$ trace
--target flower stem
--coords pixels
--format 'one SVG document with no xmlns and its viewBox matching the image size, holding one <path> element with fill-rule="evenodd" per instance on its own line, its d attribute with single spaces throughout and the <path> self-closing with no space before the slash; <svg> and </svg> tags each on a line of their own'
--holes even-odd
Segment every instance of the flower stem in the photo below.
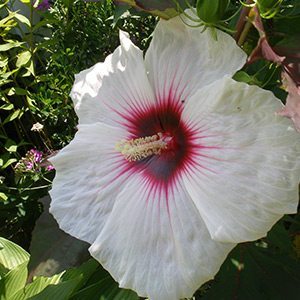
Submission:
<svg viewBox="0 0 300 300">
<path fill-rule="evenodd" d="M 236 27 L 236 30 L 235 39 L 240 46 L 243 44 L 250 29 L 252 25 L 247 19 L 248 15 L 249 16 L 251 9 L 252 8 L 248 6 L 244 6 L 241 11 Z M 253 2 L 252 0 L 249 0 L 245 3 L 250 4 L 254 3 Z"/>
</svg>

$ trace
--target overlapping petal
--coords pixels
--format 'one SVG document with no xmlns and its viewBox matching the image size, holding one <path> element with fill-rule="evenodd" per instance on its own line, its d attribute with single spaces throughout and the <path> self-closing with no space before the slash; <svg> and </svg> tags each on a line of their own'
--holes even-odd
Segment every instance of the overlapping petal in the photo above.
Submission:
<svg viewBox="0 0 300 300">
<path fill-rule="evenodd" d="M 200 88 L 205 86 L 225 76 L 231 76 L 245 64 L 246 60 L 246 54 L 237 46 L 232 37 L 218 30 L 216 40 L 209 29 L 203 32 L 197 28 L 190 27 L 184 24 L 179 16 L 166 21 L 161 20 L 155 29 L 153 35 L 153 39 L 146 54 L 145 61 L 149 75 L 150 81 L 155 91 L 156 98 L 160 101 L 164 101 L 168 99 L 171 101 L 185 101 Z"/>
<path fill-rule="evenodd" d="M 283 214 L 295 212 L 297 204 L 297 185 L 299 181 L 299 138 L 288 120 L 274 114 L 282 105 L 270 92 L 233 81 L 230 77 L 245 63 L 245 55 L 227 34 L 217 31 L 217 42 L 208 30 L 202 33 L 197 29 L 188 27 L 177 17 L 168 21 L 160 21 L 156 29 L 144 63 L 142 51 L 132 44 L 127 35 L 121 32 L 121 45 L 105 61 L 77 75 L 71 94 L 79 120 L 79 130 L 73 141 L 51 160 L 57 172 L 53 185 L 51 211 L 65 231 L 92 244 L 90 251 L 123 287 L 134 289 L 142 296 L 157 300 L 167 300 L 190 297 L 201 284 L 214 277 L 226 256 L 236 243 L 261 238 Z M 173 146 L 153 153 L 162 156 L 148 157 L 139 161 L 128 161 L 115 148 L 116 143 L 124 139 L 150 137 L 159 133 L 167 140 L 172 140 Z"/>
<path fill-rule="evenodd" d="M 118 193 L 122 188 L 122 174 L 120 174 L 120 164 L 122 164 L 122 158 L 114 152 L 115 143 L 126 136 L 124 130 L 106 125 L 102 123 L 79 125 L 79 130 L 71 143 L 60 151 L 57 155 L 50 159 L 56 170 L 56 174 L 50 194 L 52 199 L 50 211 L 54 216 L 63 230 L 80 239 L 92 243 L 97 237 L 101 231 L 111 211 Z"/>
<path fill-rule="evenodd" d="M 199 212 L 182 184 L 178 183 L 165 189 L 161 187 L 150 187 L 143 174 L 134 174 L 130 178 L 117 198 L 114 208 L 102 232 L 90 249 L 92 255 L 100 261 L 103 266 L 109 270 L 112 275 L 119 283 L 121 287 L 134 289 L 141 296 L 149 297 L 156 300 L 171 300 L 191 297 L 197 288 L 206 281 L 213 278 L 227 255 L 234 245 L 217 242 L 211 239 L 206 227 L 201 218 Z"/>
<path fill-rule="evenodd" d="M 197 151 L 199 159 L 197 163 L 187 171 L 184 180 L 186 187 L 208 228 L 213 239 L 225 242 L 242 242 L 257 239 L 263 237 L 283 214 L 296 212 L 298 201 L 299 165 L 300 140 L 290 121 L 275 114 L 282 105 L 272 94 L 257 87 L 239 83 L 227 78 L 214 83 L 202 89 L 191 98 L 184 111 L 182 117 L 196 127 L 195 144 L 202 145 Z"/>
<path fill-rule="evenodd" d="M 75 110 L 79 118 L 79 123 L 89 123 L 102 122 L 116 126 L 123 126 L 127 124 L 127 116 L 136 113 L 137 115 L 139 111 L 148 107 L 156 101 L 146 73 L 142 51 L 131 42 L 127 33 L 120 31 L 120 41 L 121 45 L 112 54 L 107 57 L 103 63 L 99 63 L 88 69 L 81 72 L 75 76 L 75 81 L 70 95 L 74 103 Z"/>
</svg>

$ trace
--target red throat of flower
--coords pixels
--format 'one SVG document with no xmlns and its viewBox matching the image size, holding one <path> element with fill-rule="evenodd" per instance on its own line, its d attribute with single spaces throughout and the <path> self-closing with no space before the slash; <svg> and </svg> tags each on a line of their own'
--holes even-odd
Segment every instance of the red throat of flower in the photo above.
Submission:
<svg viewBox="0 0 300 300">
<path fill-rule="evenodd" d="M 123 165 L 125 169 L 137 172 L 142 172 L 143 176 L 153 185 L 166 186 L 175 181 L 185 169 L 193 164 L 193 152 L 196 145 L 193 144 L 193 130 L 186 124 L 182 121 L 181 116 L 183 104 L 169 103 L 163 103 L 138 112 L 136 110 L 131 116 L 126 116 L 126 123 L 124 124 L 128 129 L 129 135 L 128 139 L 121 141 L 116 145 L 116 149 L 123 154 L 124 158 Z"/>
</svg>

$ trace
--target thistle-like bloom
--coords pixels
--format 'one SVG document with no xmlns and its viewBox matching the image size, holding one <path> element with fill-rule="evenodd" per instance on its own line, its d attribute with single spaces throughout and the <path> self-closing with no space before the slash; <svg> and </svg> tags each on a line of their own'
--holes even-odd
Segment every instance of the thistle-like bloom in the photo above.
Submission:
<svg viewBox="0 0 300 300">
<path fill-rule="evenodd" d="M 112 275 L 122 287 L 133 289 L 140 295 L 156 300 L 173 300 L 191 296 L 201 284 L 214 277 L 229 252 L 237 243 L 261 238 L 284 213 L 295 213 L 298 199 L 299 165 L 297 158 L 299 151 L 299 138 L 290 121 L 275 114 L 282 105 L 271 92 L 231 80 L 232 75 L 245 64 L 246 56 L 229 35 L 217 31 L 217 41 L 210 35 L 209 30 L 201 33 L 199 29 L 188 27 L 177 17 L 167 21 L 160 21 L 153 34 L 153 39 L 144 59 L 142 51 L 132 44 L 125 32 L 120 33 L 120 45 L 105 61 L 77 74 L 71 94 L 79 120 L 78 131 L 73 141 L 51 159 L 57 172 L 53 183 L 51 211 L 62 229 L 76 237 L 91 243 L 90 252 Z"/>
<path fill-rule="evenodd" d="M 41 169 L 41 163 L 43 158 L 43 154 L 42 152 L 35 149 L 30 149 L 32 150 L 27 151 L 25 155 L 15 166 L 15 171 L 18 173 L 34 172 L 32 173 L 39 172 Z"/>
</svg>

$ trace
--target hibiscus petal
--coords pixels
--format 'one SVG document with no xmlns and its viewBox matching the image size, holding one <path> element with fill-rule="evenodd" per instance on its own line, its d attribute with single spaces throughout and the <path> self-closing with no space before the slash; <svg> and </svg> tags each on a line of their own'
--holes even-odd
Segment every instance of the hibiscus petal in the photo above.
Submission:
<svg viewBox="0 0 300 300">
<path fill-rule="evenodd" d="M 184 101 L 196 91 L 200 88 L 217 80 L 225 76 L 231 76 L 245 64 L 246 60 L 246 55 L 236 44 L 232 37 L 217 29 L 217 40 L 215 40 L 209 28 L 203 32 L 197 28 L 193 28 L 185 25 L 179 16 L 166 21 L 160 20 L 153 34 L 153 39 L 146 54 L 145 60 L 151 83 L 156 93 L 156 98 L 161 101 L 165 101 L 169 99 L 173 101 Z"/>
<path fill-rule="evenodd" d="M 76 237 L 91 243 L 96 239 L 112 209 L 116 197 L 120 190 L 120 182 L 122 182 L 118 166 L 123 163 L 123 158 L 116 154 L 114 150 L 115 143 L 124 137 L 125 133 L 122 129 L 112 127 L 101 123 L 95 124 L 87 124 L 79 126 L 79 130 L 71 143 L 50 159 L 56 170 L 56 174 L 50 194 L 52 199 L 50 211 L 54 216 L 63 230 Z M 118 181 L 114 181 L 113 178 L 118 178 Z"/>
<path fill-rule="evenodd" d="M 298 201 L 299 166 L 300 140 L 290 121 L 275 114 L 282 105 L 271 92 L 226 78 L 200 90 L 190 99 L 184 110 L 182 118 L 194 126 L 195 134 L 194 138 L 195 150 L 193 162 L 187 169 L 183 180 L 189 193 L 202 216 L 213 239 L 220 241 L 237 243 L 262 238 L 274 224 L 278 220 L 286 213 L 296 213 Z"/>
<path fill-rule="evenodd" d="M 74 102 L 76 112 L 79 118 L 79 123 L 87 123 L 102 122 L 117 126 L 126 124 L 126 115 L 131 114 L 138 113 L 139 110 L 147 108 L 154 100 L 153 92 L 147 77 L 143 59 L 143 52 L 131 42 L 127 33 L 120 31 L 120 40 L 121 44 L 112 54 L 107 57 L 103 63 L 99 63 L 88 69 L 81 72 L 75 76 L 75 81 L 70 95 Z"/>
<path fill-rule="evenodd" d="M 133 174 L 119 195 L 112 212 L 102 232 L 90 249 L 91 254 L 106 268 L 119 283 L 121 287 L 133 289 L 141 296 L 157 300 L 173 300 L 192 296 L 195 291 L 201 284 L 214 277 L 228 253 L 236 245 L 217 242 L 211 239 L 198 211 L 183 186 L 179 183 L 166 187 L 149 185 L 147 179 L 141 174 Z"/>
</svg>

